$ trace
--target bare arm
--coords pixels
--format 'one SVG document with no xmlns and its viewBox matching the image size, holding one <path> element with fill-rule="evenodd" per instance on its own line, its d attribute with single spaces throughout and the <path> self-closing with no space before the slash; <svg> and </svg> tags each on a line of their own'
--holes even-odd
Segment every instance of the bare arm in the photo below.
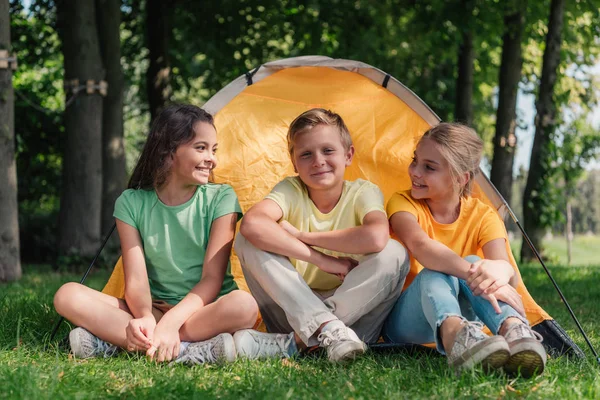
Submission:
<svg viewBox="0 0 600 400">
<path fill-rule="evenodd" d="M 422 229 L 413 215 L 407 212 L 399 212 L 392 215 L 390 219 L 393 231 L 408 249 L 414 258 L 415 258 L 426 268 L 448 274 L 464 280 L 471 278 L 474 270 L 480 271 L 484 268 L 472 268 L 478 264 L 485 260 L 481 260 L 476 263 L 471 264 L 462 258 L 449 248 L 443 244 L 430 238 Z M 493 290 L 488 290 L 484 292 L 474 293 L 476 295 L 484 295 L 484 298 L 490 302 L 497 313 L 502 313 Z M 508 272 L 505 267 L 486 270 L 501 278 Z M 505 301 L 509 301 L 508 297 L 503 295 L 501 299 Z M 510 274 L 515 272 L 510 266 Z M 518 309 L 518 305 L 514 302 L 513 306 Z M 501 279 L 494 278 L 499 283 Z"/>
<path fill-rule="evenodd" d="M 466 280 L 471 264 L 462 258 L 444 244 L 430 238 L 418 223 L 415 216 L 407 212 L 398 212 L 391 215 L 390 222 L 394 233 L 407 248 L 414 258 L 426 268 L 451 275 Z"/>
<path fill-rule="evenodd" d="M 231 213 L 218 218 L 213 222 L 204 260 L 203 270 L 201 279 L 179 303 L 165 314 L 158 325 L 166 325 L 177 330 L 198 310 L 213 301 L 218 295 L 221 289 L 229 260 L 234 236 L 237 219 L 237 213 Z"/>
<path fill-rule="evenodd" d="M 467 282 L 474 294 L 478 295 L 484 292 L 489 293 L 495 292 L 499 287 L 507 283 L 516 288 L 519 282 L 519 278 L 509 261 L 505 240 L 504 238 L 498 238 L 486 243 L 482 248 L 485 259 L 472 264 Z M 495 270 L 502 270 L 506 272 L 506 281 L 495 276 L 490 272 Z"/>
<path fill-rule="evenodd" d="M 353 254 L 363 254 L 379 252 L 383 250 L 389 239 L 389 227 L 386 215 L 380 211 L 373 211 L 366 214 L 364 218 L 361 226 L 325 232 L 302 232 L 292 233 L 295 237 L 304 243 L 311 246 L 316 246 L 334 251 Z"/>
<path fill-rule="evenodd" d="M 284 230 L 277 222 L 283 215 L 281 208 L 273 201 L 269 199 L 265 199 L 258 203 L 248 210 L 241 223 L 240 232 L 246 239 L 256 247 L 262 250 L 282 255 L 287 257 L 305 261 L 315 265 L 324 271 L 332 274 L 347 273 L 347 268 L 348 262 L 324 254 L 316 250 L 302 242 Z"/>
<path fill-rule="evenodd" d="M 139 231 L 135 228 L 117 219 L 116 223 L 120 239 L 123 261 L 125 280 L 125 300 L 133 316 L 137 318 L 152 316 L 152 302 L 144 254 Z"/>
<path fill-rule="evenodd" d="M 128 307 L 134 319 L 130 320 L 126 328 L 127 346 L 129 350 L 140 349 L 148 349 L 152 343 L 156 322 L 152 312 L 152 302 L 146 267 L 145 259 L 140 236 L 137 229 L 117 219 L 116 223 L 120 239 L 122 252 L 124 273 L 125 277 L 125 299 Z"/>
</svg>

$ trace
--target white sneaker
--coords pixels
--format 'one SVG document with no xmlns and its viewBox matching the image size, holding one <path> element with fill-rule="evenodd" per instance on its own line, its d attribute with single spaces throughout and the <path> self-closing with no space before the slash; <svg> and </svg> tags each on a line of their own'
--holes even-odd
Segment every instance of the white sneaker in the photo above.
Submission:
<svg viewBox="0 0 600 400">
<path fill-rule="evenodd" d="M 112 356 L 118 351 L 118 347 L 100 339 L 85 329 L 80 327 L 79 327 L 72 330 L 69 334 L 70 347 L 74 356 L 82 359 L 94 357 L 102 355 L 106 358 Z"/>
<path fill-rule="evenodd" d="M 355 332 L 338 320 L 327 323 L 322 329 L 318 336 L 319 346 L 327 350 L 329 360 L 333 362 L 342 362 L 355 359 L 357 355 L 364 354 L 366 347 L 363 341 L 359 339 Z"/>
<path fill-rule="evenodd" d="M 463 327 L 456 335 L 453 346 L 447 359 L 449 365 L 459 371 L 466 369 L 472 368 L 476 365 L 481 364 L 486 371 L 502 367 L 508 359 L 510 354 L 508 345 L 504 337 L 497 335 L 489 337 L 481 331 L 484 325 L 480 322 L 475 322 L 465 321 Z"/>
<path fill-rule="evenodd" d="M 524 323 L 512 324 L 507 330 L 504 336 L 508 344 L 510 352 L 510 357 L 504 366 L 505 372 L 516 375 L 519 371 L 523 377 L 528 378 L 536 374 L 541 374 L 544 370 L 547 358 L 546 352 L 542 344 L 543 337 Z"/>
<path fill-rule="evenodd" d="M 173 363 L 181 363 L 190 365 L 195 364 L 211 363 L 232 362 L 236 360 L 236 351 L 232 335 L 228 333 L 222 333 L 211 339 L 204 341 L 190 343 L 182 353 Z"/>
<path fill-rule="evenodd" d="M 294 333 L 286 334 L 264 333 L 249 329 L 244 329 L 234 333 L 233 337 L 238 355 L 245 358 L 252 359 L 261 359 L 275 357 L 284 358 L 288 358 L 296 353 L 294 338 Z"/>
</svg>

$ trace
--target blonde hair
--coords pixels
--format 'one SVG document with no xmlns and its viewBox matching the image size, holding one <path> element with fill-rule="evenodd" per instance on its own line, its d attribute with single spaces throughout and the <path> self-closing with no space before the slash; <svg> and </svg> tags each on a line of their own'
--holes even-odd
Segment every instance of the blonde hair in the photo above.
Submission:
<svg viewBox="0 0 600 400">
<path fill-rule="evenodd" d="M 483 149 L 483 142 L 472 128 L 458 123 L 441 123 L 436 126 L 429 129 L 420 139 L 419 144 L 425 139 L 429 139 L 436 143 L 442 156 L 448 163 L 453 180 L 459 191 L 461 197 L 465 197 L 471 194 L 473 180 L 479 172 L 479 165 L 482 157 Z M 468 172 L 469 178 L 465 186 L 461 188 L 459 178 Z"/>
<path fill-rule="evenodd" d="M 314 108 L 303 113 L 294 119 L 294 120 L 290 125 L 287 136 L 288 149 L 291 157 L 293 158 L 295 140 L 297 136 L 310 130 L 316 126 L 321 125 L 331 126 L 337 128 L 343 145 L 346 150 L 349 150 L 352 145 L 352 140 L 348 129 L 340 115 L 331 111 L 320 108 Z"/>
</svg>

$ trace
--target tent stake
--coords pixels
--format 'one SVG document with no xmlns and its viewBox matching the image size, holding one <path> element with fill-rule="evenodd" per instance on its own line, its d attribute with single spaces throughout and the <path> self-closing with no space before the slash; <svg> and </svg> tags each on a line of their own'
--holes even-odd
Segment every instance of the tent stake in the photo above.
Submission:
<svg viewBox="0 0 600 400">
<path fill-rule="evenodd" d="M 105 238 L 94 258 L 81 279 L 79 283 L 83 284 L 92 268 L 105 246 L 114 231 L 116 227 L 114 223 L 109 232 Z M 51 335 L 50 340 L 51 341 L 53 340 L 58 330 L 64 319 L 65 318 L 61 316 L 54 328 Z"/>
</svg>

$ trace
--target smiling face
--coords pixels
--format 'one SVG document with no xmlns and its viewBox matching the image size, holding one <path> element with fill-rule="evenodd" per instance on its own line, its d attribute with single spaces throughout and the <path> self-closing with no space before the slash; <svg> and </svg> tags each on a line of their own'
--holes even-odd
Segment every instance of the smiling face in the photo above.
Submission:
<svg viewBox="0 0 600 400">
<path fill-rule="evenodd" d="M 184 185 L 199 185 L 208 183 L 209 179 L 210 173 L 216 166 L 217 162 L 215 154 L 218 146 L 215 128 L 210 123 L 198 122 L 194 126 L 194 130 L 195 136 L 190 142 L 183 144 L 178 147 L 173 155 L 172 163 L 168 179 L 177 181 Z"/>
<path fill-rule="evenodd" d="M 353 145 L 348 148 L 343 145 L 338 127 L 320 124 L 305 132 L 299 134 L 295 137 L 293 151 L 292 162 L 301 179 L 309 190 L 332 190 L 339 189 L 343 186 L 345 168 L 350 165 L 354 152 Z"/>
<path fill-rule="evenodd" d="M 413 160 L 409 166 L 408 172 L 412 183 L 411 190 L 411 196 L 416 199 L 424 200 L 429 199 L 438 201 L 442 201 L 451 199 L 458 195 L 459 191 L 458 185 L 451 173 L 449 164 L 439 151 L 438 144 L 430 139 L 423 139 L 419 143 L 414 153 Z"/>
</svg>

